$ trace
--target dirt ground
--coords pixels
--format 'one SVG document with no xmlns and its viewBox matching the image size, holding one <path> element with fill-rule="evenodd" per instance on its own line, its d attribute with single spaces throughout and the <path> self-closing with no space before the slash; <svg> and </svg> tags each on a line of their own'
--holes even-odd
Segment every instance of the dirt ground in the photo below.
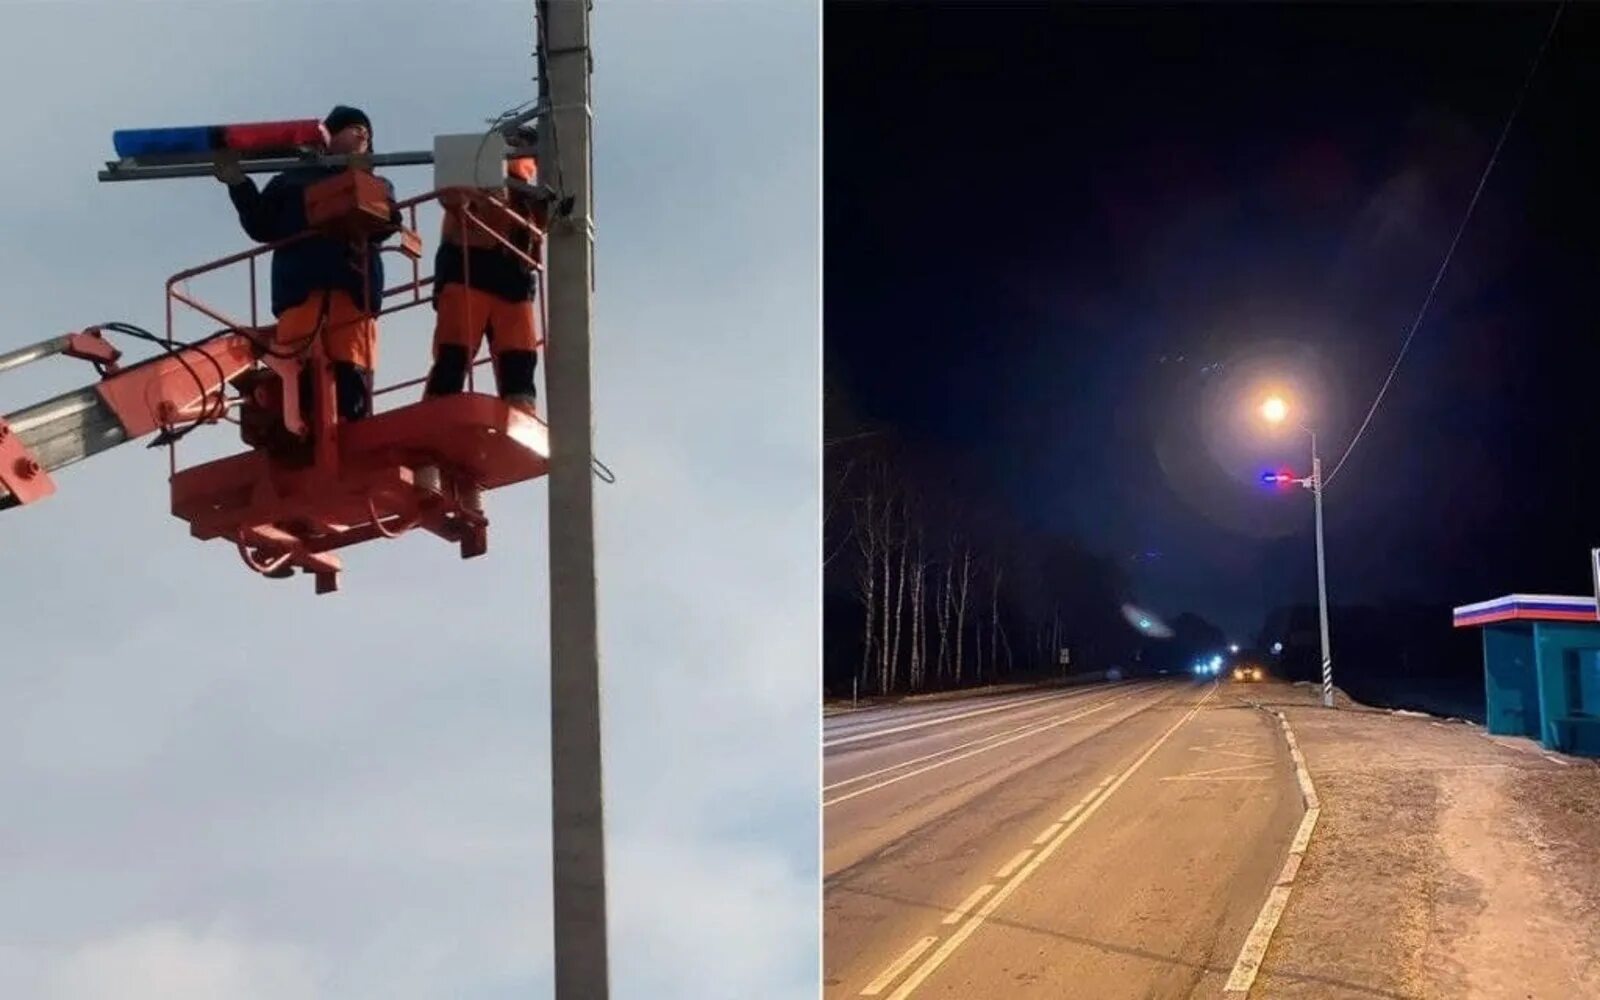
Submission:
<svg viewBox="0 0 1600 1000">
<path fill-rule="evenodd" d="M 1510 998 L 1546 1000 L 1600 999 L 1600 769 L 1595 762 L 1547 754 L 1530 741 L 1488 737 L 1480 726 L 1373 710 L 1341 699 L 1341 711 L 1329 712 L 1316 705 L 1316 688 L 1276 686 L 1263 689 L 1258 700 L 1285 712 L 1301 746 L 1323 807 L 1314 836 L 1251 996 L 1259 998 Z"/>
</svg>

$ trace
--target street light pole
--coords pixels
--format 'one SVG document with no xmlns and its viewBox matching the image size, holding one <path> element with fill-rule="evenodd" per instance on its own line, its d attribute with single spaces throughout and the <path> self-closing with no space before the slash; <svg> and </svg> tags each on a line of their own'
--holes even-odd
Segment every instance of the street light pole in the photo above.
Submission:
<svg viewBox="0 0 1600 1000">
<path fill-rule="evenodd" d="M 592 210 L 590 0 L 536 0 L 541 82 L 548 118 L 539 127 L 539 168 L 571 202 L 571 211 L 551 226 L 547 247 L 548 337 L 545 352 L 550 440 L 549 483 L 549 539 L 553 931 L 556 1000 L 607 1000 L 609 985 L 601 711 L 592 461 L 591 315 L 593 303 L 594 226 Z"/>
<path fill-rule="evenodd" d="M 1314 497 L 1321 650 L 1321 669 L 1324 707 L 1333 708 L 1333 690 L 1326 581 L 1322 498 L 1323 494 L 1323 481 L 1315 431 L 1308 429 L 1311 438 L 1312 460 L 1312 472 L 1310 484 Z"/>
</svg>

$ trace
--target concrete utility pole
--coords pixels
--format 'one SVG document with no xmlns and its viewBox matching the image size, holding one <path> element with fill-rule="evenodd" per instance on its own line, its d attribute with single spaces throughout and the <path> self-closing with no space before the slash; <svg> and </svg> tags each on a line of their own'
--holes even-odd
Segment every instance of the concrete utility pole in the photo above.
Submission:
<svg viewBox="0 0 1600 1000">
<path fill-rule="evenodd" d="M 1283 485 L 1294 483 L 1311 490 L 1314 495 L 1319 618 L 1320 626 L 1323 705 L 1330 708 L 1334 707 L 1326 580 L 1322 501 L 1324 484 L 1315 428 L 1300 425 L 1310 438 L 1312 464 L 1311 475 L 1307 478 L 1296 479 L 1286 473 L 1268 473 L 1262 477 L 1265 483 Z M 1288 418 L 1290 409 L 1286 401 L 1280 396 L 1267 397 L 1261 407 L 1261 414 L 1270 424 L 1280 424 Z M 1274 653 L 1278 652 L 1279 644 L 1274 644 Z"/>
<path fill-rule="evenodd" d="M 1321 669 L 1324 707 L 1330 708 L 1334 706 L 1325 564 L 1322 499 L 1323 493 L 1323 479 L 1315 432 L 1310 430 L 1312 453 L 1312 473 L 1309 485 L 1314 494 L 1316 547 L 1321 650 Z"/>
<path fill-rule="evenodd" d="M 606 1000 L 609 994 L 599 661 L 592 474 L 591 333 L 594 231 L 591 202 L 591 70 L 589 0 L 536 0 L 540 85 L 547 113 L 539 128 L 540 179 L 572 202 L 571 214 L 553 224 L 546 249 L 549 329 L 545 352 L 551 455 L 549 474 L 549 560 L 551 632 L 551 734 L 555 996 L 560 1000 Z"/>
</svg>

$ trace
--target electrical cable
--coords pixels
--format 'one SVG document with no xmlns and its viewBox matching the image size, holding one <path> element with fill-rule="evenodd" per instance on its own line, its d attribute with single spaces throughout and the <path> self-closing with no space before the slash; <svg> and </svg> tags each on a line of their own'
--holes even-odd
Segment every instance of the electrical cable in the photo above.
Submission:
<svg viewBox="0 0 1600 1000">
<path fill-rule="evenodd" d="M 177 361 L 195 382 L 201 406 L 194 420 L 182 430 L 170 430 L 165 443 L 176 443 L 205 421 L 211 410 L 206 403 L 212 393 L 198 372 L 184 355 L 184 351 L 195 350 L 207 343 L 231 331 L 226 329 L 195 342 L 185 342 L 164 338 L 134 324 L 116 321 L 100 324 L 99 329 L 157 344 L 165 352 L 127 367 L 121 371 L 133 370 L 169 357 Z M 220 397 L 227 382 L 226 374 L 219 361 L 209 353 L 201 350 L 201 354 L 216 368 L 218 377 L 217 391 Z"/>
<path fill-rule="evenodd" d="M 1476 207 L 1511 129 L 1520 111 L 1566 5 L 1566 0 L 1562 1 L 1557 7 L 1550 25 L 1497 140 L 1454 236 L 1434 277 L 1433 281 L 1367 414 L 1331 473 L 1323 481 L 1322 488 L 1331 484 L 1342 468 L 1369 425 L 1395 377 L 1413 339 L 1425 317 Z"/>
</svg>

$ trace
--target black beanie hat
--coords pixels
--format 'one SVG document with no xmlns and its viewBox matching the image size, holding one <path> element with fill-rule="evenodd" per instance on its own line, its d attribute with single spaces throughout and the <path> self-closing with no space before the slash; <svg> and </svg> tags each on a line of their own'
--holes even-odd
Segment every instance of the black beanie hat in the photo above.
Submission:
<svg viewBox="0 0 1600 1000">
<path fill-rule="evenodd" d="M 323 122 L 328 131 L 330 136 L 335 134 L 347 127 L 354 125 L 361 125 L 366 127 L 370 139 L 372 132 L 372 125 L 370 120 L 364 112 L 357 108 L 344 105 L 337 105 L 329 112 Z"/>
</svg>

